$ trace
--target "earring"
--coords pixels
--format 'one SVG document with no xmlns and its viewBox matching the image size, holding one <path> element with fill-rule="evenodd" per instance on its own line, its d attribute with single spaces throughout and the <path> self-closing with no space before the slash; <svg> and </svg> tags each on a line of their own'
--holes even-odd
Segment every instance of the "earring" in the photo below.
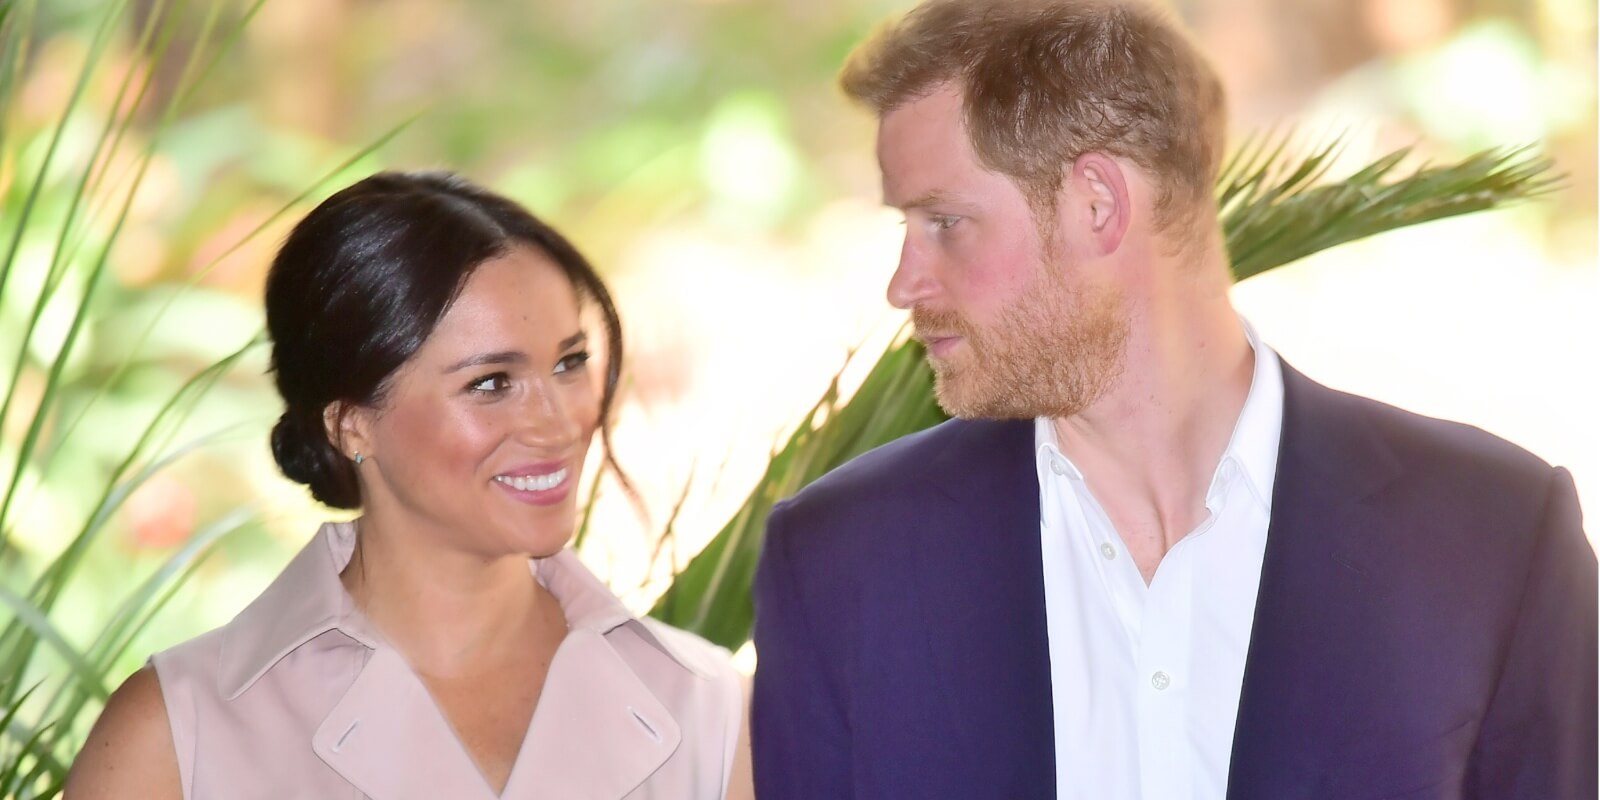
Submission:
<svg viewBox="0 0 1600 800">
<path fill-rule="evenodd" d="M 358 451 L 355 451 L 353 458 L 355 465 L 360 466 L 366 459 L 366 457 Z"/>
</svg>

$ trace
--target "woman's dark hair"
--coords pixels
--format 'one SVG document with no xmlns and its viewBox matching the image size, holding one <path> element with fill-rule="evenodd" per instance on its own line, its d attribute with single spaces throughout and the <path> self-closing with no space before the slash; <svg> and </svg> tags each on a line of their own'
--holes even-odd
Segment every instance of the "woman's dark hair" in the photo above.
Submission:
<svg viewBox="0 0 1600 800">
<path fill-rule="evenodd" d="M 596 271 L 568 240 L 514 202 L 447 172 L 382 172 L 331 195 L 295 226 L 269 269 L 265 297 L 267 325 L 273 343 L 271 368 L 287 408 L 270 435 L 274 457 L 286 477 L 309 486 L 315 499 L 335 508 L 358 508 L 362 501 L 354 465 L 328 438 L 323 411 L 335 401 L 354 406 L 380 406 L 392 375 L 420 349 L 477 267 L 522 245 L 538 251 L 555 263 L 570 280 L 581 302 L 593 303 L 603 315 L 607 365 L 599 421 L 606 465 L 621 475 L 611 451 L 609 414 L 617 389 L 623 358 L 620 322 L 614 303 Z"/>
</svg>

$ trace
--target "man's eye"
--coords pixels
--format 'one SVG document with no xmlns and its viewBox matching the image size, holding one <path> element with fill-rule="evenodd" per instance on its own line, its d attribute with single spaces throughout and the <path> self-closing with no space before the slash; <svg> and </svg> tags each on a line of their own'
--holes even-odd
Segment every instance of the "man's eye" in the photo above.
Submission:
<svg viewBox="0 0 1600 800">
<path fill-rule="evenodd" d="M 937 215 L 930 218 L 934 227 L 939 230 L 947 230 L 953 227 L 960 219 L 959 217 L 947 215 Z"/>
<path fill-rule="evenodd" d="M 558 374 L 566 372 L 573 372 L 583 369 L 587 364 L 590 359 L 590 354 L 586 351 L 580 351 L 565 356 L 558 361 L 555 371 Z"/>
<path fill-rule="evenodd" d="M 482 394 L 497 394 L 509 388 L 509 376 L 502 372 L 482 377 L 468 386 L 470 392 Z"/>
</svg>

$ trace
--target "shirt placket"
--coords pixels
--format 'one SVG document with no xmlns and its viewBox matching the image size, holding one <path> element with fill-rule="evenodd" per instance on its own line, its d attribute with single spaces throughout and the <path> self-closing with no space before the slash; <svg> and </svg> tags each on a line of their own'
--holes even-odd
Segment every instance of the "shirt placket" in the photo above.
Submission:
<svg viewBox="0 0 1600 800">
<path fill-rule="evenodd" d="M 1130 604 L 1125 587 L 1112 588 L 1116 577 L 1106 574 L 1108 562 L 1099 546 L 1111 535 L 1102 524 L 1089 525 L 1086 505 L 1092 502 L 1070 463 L 1051 446 L 1040 447 L 1042 541 L 1047 584 L 1058 588 L 1046 593 L 1048 617 L 1051 621 L 1052 659 L 1057 657 L 1055 637 L 1066 629 L 1073 630 L 1060 657 L 1070 660 L 1081 658 L 1084 647 L 1096 651 L 1091 665 L 1075 678 L 1088 681 L 1090 695 L 1062 706 L 1060 699 L 1085 688 L 1081 685 L 1056 691 L 1057 713 L 1075 718 L 1100 705 L 1120 706 L 1126 694 L 1119 675 L 1132 667 L 1138 622 L 1137 598 Z M 1113 748 L 1112 762 L 1126 758 L 1127 766 L 1109 764 L 1101 758 L 1085 758 L 1083 752 L 1073 749 L 1071 736 L 1057 739 L 1058 774 L 1110 769 L 1111 774 L 1097 776 L 1090 783 L 1097 791 L 1088 793 L 1081 782 L 1063 782 L 1058 788 L 1059 797 L 1095 800 L 1106 796 L 1133 797 L 1137 788 L 1133 761 L 1137 758 L 1132 719 L 1128 719 L 1088 735 L 1100 741 L 1095 746 Z M 1104 673 L 1105 662 L 1121 663 L 1127 666 Z M 1118 682 L 1114 687 L 1098 681 Z"/>
<path fill-rule="evenodd" d="M 1083 556 L 1094 565 L 1113 610 L 1127 635 L 1131 650 L 1136 653 L 1142 636 L 1148 590 L 1112 523 L 1080 476 L 1068 476 L 1077 501 L 1073 510 L 1077 516 L 1078 528 L 1086 534 L 1080 538 L 1080 544 L 1085 550 Z"/>
<path fill-rule="evenodd" d="M 1143 632 L 1137 649 L 1133 679 L 1138 732 L 1141 796 L 1146 800 L 1188 800 L 1192 795 L 1191 767 L 1192 754 L 1188 742 L 1190 695 L 1193 690 L 1191 663 L 1191 593 L 1193 577 L 1192 543 L 1185 540 L 1177 543 L 1165 556 L 1161 569 L 1146 595 Z"/>
</svg>

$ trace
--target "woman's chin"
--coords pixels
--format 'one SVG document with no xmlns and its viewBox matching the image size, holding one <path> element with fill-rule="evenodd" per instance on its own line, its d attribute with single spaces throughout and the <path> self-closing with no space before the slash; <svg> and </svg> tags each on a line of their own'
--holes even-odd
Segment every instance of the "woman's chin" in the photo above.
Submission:
<svg viewBox="0 0 1600 800">
<path fill-rule="evenodd" d="M 545 558 L 555 555 L 567 547 L 573 538 L 575 530 L 569 519 L 568 525 L 560 526 L 541 524 L 534 529 L 525 525 L 504 530 L 504 534 L 501 540 L 509 544 L 508 555 L 514 554 L 536 559 Z"/>
</svg>

